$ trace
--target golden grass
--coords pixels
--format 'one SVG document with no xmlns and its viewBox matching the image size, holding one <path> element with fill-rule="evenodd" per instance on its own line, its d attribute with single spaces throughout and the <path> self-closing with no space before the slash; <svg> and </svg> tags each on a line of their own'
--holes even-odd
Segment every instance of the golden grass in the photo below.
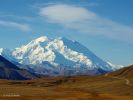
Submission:
<svg viewBox="0 0 133 100">
<path fill-rule="evenodd" d="M 0 80 L 0 100 L 133 100 L 133 86 L 130 86 L 126 85 L 124 80 L 121 80 L 113 78 L 109 76 L 76 76 L 74 77 L 55 77 L 39 79 L 23 81 L 14 81 Z M 131 77 L 130 80 L 133 80 Z"/>
</svg>

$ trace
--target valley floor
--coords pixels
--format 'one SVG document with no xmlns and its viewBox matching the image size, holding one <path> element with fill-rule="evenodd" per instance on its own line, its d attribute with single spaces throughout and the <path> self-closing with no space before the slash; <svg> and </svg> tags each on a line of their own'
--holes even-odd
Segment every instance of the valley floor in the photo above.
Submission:
<svg viewBox="0 0 133 100">
<path fill-rule="evenodd" d="M 20 81 L 16 81 L 0 80 L 0 100 L 133 100 L 133 78 L 125 79 L 120 77 L 116 77 L 108 75 L 103 75 L 105 76 L 85 76 L 65 77 L 55 77 L 39 79 L 34 80 Z"/>
</svg>

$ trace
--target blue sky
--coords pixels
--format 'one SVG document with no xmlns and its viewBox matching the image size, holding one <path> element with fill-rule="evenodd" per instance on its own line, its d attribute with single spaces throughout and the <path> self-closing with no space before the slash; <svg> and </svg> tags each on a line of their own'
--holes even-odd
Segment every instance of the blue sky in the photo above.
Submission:
<svg viewBox="0 0 133 100">
<path fill-rule="evenodd" d="M 70 39 L 73 39 L 78 41 L 87 47 L 97 55 L 103 59 L 111 62 L 115 64 L 129 65 L 133 63 L 133 40 L 132 42 L 133 36 L 133 13 L 132 8 L 133 0 L 0 0 L 0 48 L 7 48 L 11 49 L 22 45 L 27 43 L 31 40 L 41 36 L 45 35 L 52 38 L 57 37 L 66 37 Z"/>
</svg>

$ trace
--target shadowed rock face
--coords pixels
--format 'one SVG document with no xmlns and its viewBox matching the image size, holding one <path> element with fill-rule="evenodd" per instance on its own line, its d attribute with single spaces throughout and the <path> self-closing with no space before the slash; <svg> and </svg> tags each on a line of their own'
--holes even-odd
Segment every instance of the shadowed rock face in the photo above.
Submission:
<svg viewBox="0 0 133 100">
<path fill-rule="evenodd" d="M 0 56 L 0 78 L 2 79 L 17 80 L 23 80 L 37 78 L 38 76 L 26 70 L 18 68 L 18 67 L 9 61 L 4 58 L 5 57 Z"/>
</svg>

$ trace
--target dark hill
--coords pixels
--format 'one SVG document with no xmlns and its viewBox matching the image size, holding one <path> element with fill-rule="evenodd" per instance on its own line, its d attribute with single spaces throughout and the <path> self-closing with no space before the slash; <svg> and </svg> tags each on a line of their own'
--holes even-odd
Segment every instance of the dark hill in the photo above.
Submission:
<svg viewBox="0 0 133 100">
<path fill-rule="evenodd" d="M 39 76 L 24 69 L 21 69 L 19 68 L 15 65 L 6 59 L 4 57 L 0 56 L 0 79 L 4 79 L 15 80 L 24 80 L 38 78 Z"/>
</svg>

